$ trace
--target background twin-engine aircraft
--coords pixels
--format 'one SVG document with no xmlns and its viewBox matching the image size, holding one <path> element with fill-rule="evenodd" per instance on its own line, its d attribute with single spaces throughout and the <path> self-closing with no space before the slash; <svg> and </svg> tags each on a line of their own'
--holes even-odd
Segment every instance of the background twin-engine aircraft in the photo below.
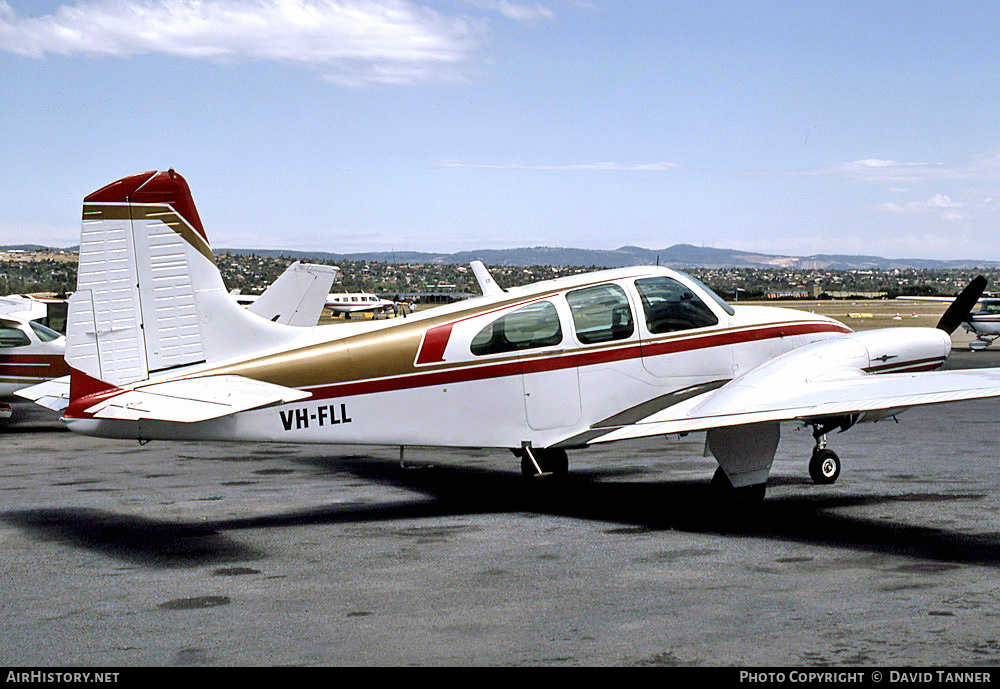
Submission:
<svg viewBox="0 0 1000 689">
<path fill-rule="evenodd" d="M 568 450 L 629 438 L 707 431 L 707 446 L 719 463 L 715 484 L 739 497 L 762 498 L 784 420 L 811 427 L 818 442 L 810 463 L 815 480 L 830 483 L 840 471 L 840 461 L 825 446 L 826 432 L 892 416 L 911 406 L 1000 395 L 1000 369 L 936 372 L 951 351 L 950 336 L 982 293 L 986 281 L 979 277 L 948 310 L 937 328 L 896 328 L 856 333 L 833 319 L 793 310 L 729 305 L 690 275 L 651 266 L 602 271 L 503 290 L 481 266 L 474 266 L 485 295 L 400 319 L 293 328 L 250 313 L 236 304 L 224 286 L 186 182 L 172 170 L 128 176 L 89 195 L 84 201 L 78 286 L 70 301 L 65 360 L 73 373 L 63 419 L 72 431 L 119 438 L 228 440 L 511 448 L 527 475 L 565 474 Z M 25 396 L 46 403 L 45 385 L 26 391 Z"/>
<path fill-rule="evenodd" d="M 969 344 L 969 350 L 974 351 L 981 351 L 990 346 L 1000 335 L 1000 298 L 992 297 L 983 297 L 978 300 L 980 307 L 978 311 L 969 311 L 962 320 L 961 325 L 967 332 L 975 333 L 976 337 Z M 908 296 L 901 296 L 896 299 L 915 301 L 953 301 L 949 298 L 943 297 Z"/>
<path fill-rule="evenodd" d="M 370 293 L 343 293 L 332 293 L 328 295 L 325 307 L 335 315 L 341 315 L 346 319 L 350 319 L 352 315 L 362 313 L 371 313 L 376 319 L 382 312 L 390 312 L 397 306 L 396 302 L 382 298 Z"/>
<path fill-rule="evenodd" d="M 250 311 L 275 322 L 298 326 L 316 326 L 324 309 L 348 319 L 354 314 L 371 313 L 376 320 L 381 313 L 393 311 L 400 307 L 406 307 L 406 313 L 410 312 L 409 305 L 381 298 L 372 293 L 327 293 L 320 290 L 323 284 L 328 289 L 340 271 L 338 267 L 295 262 L 261 295 L 242 295 L 238 289 L 231 290 L 231 295 L 240 305 L 248 307 Z"/>
</svg>

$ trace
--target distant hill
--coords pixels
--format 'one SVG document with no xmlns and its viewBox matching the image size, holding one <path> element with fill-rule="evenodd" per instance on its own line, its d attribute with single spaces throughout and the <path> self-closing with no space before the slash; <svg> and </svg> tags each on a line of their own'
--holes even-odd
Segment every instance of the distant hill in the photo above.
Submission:
<svg viewBox="0 0 1000 689">
<path fill-rule="evenodd" d="M 20 245 L 8 245 L 0 246 L 0 251 L 66 251 L 70 249 L 66 248 L 56 248 L 32 244 L 22 244 Z"/>
<path fill-rule="evenodd" d="M 912 268 L 925 269 L 963 269 L 977 267 L 1000 267 L 1000 261 L 908 259 L 889 259 L 875 256 L 817 255 L 802 257 L 775 255 L 679 244 L 658 250 L 627 246 L 612 250 L 599 250 L 545 247 L 468 251 L 452 253 L 436 253 L 403 251 L 338 254 L 323 252 L 249 249 L 214 249 L 218 253 L 230 253 L 243 255 L 282 256 L 299 260 L 347 260 L 392 263 L 428 263 L 464 265 L 475 259 L 490 265 L 528 266 L 533 265 L 615 267 L 658 264 L 676 268 L 766 268 L 835 270 Z"/>
<path fill-rule="evenodd" d="M 273 257 L 280 256 L 301 260 L 317 260 L 332 261 L 345 260 L 408 264 L 449 264 L 466 265 L 474 259 L 490 265 L 528 266 L 534 265 L 575 266 L 606 268 L 656 264 L 676 268 L 753 268 L 843 270 L 882 270 L 898 268 L 939 269 L 999 268 L 1000 261 L 969 260 L 892 259 L 874 256 L 834 255 L 820 254 L 804 257 L 778 255 L 678 244 L 667 248 L 656 250 L 627 245 L 613 250 L 600 250 L 550 247 L 532 247 L 439 253 L 406 251 L 339 254 L 316 251 L 218 248 L 214 252 Z M 0 251 L 18 250 L 29 251 L 75 251 L 77 247 L 55 248 L 33 245 L 0 245 Z"/>
</svg>

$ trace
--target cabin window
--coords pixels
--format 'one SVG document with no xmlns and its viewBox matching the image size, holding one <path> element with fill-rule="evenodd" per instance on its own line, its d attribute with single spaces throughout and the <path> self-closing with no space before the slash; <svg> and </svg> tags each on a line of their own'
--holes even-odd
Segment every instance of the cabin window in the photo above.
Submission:
<svg viewBox="0 0 1000 689">
<path fill-rule="evenodd" d="M 634 331 L 632 313 L 626 296 L 622 288 L 614 284 L 605 284 L 572 291 L 565 295 L 572 313 L 577 338 L 581 343 L 588 344 L 618 340 L 630 337 Z"/>
<path fill-rule="evenodd" d="M 7 348 L 23 346 L 30 344 L 30 340 L 26 333 L 19 329 L 16 324 L 8 321 L 0 322 L 0 348 Z"/>
<path fill-rule="evenodd" d="M 664 277 L 637 279 L 635 283 L 640 295 L 649 332 L 655 334 L 711 326 L 718 323 L 718 318 L 707 305 L 696 296 L 689 288 L 670 278 Z"/>
<path fill-rule="evenodd" d="M 554 305 L 547 301 L 540 301 L 520 308 L 497 319 L 481 330 L 471 342 L 471 352 L 478 356 L 557 345 L 562 341 L 562 333 L 558 315 Z"/>
<path fill-rule="evenodd" d="M 30 326 L 40 341 L 45 342 L 52 341 L 62 336 L 61 334 L 41 324 L 34 321 L 29 321 Z"/>
<path fill-rule="evenodd" d="M 687 273 L 682 273 L 682 275 L 700 288 L 706 294 L 711 298 L 730 316 L 735 315 L 735 309 L 725 301 L 716 293 L 703 282 L 697 278 Z"/>
</svg>

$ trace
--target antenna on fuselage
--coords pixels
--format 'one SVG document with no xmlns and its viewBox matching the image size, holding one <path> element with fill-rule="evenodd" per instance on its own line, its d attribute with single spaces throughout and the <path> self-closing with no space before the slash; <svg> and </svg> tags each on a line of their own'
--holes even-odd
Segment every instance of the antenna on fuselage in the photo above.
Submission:
<svg viewBox="0 0 1000 689">
<path fill-rule="evenodd" d="M 477 260 L 470 263 L 471 267 L 484 296 L 494 296 L 502 294 L 506 291 L 498 285 L 482 262 Z"/>
</svg>

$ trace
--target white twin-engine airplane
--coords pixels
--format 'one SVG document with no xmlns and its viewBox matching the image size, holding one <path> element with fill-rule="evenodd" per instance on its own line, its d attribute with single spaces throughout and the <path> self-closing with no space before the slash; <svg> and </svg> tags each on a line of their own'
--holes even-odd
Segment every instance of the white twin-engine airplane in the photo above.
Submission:
<svg viewBox="0 0 1000 689">
<path fill-rule="evenodd" d="M 962 320 L 961 325 L 967 332 L 974 333 L 976 337 L 969 344 L 969 350 L 974 351 L 980 351 L 989 347 L 1000 335 L 1000 298 L 984 298 L 979 299 L 980 309 L 974 312 L 970 310 Z M 949 297 L 900 296 L 896 299 L 914 301 L 926 301 L 949 302 L 954 300 Z"/>
<path fill-rule="evenodd" d="M 392 310 L 396 302 L 384 299 L 370 293 L 330 293 L 327 297 L 325 307 L 336 315 L 342 315 L 348 320 L 355 314 L 371 312 L 376 319 L 381 312 Z"/>
<path fill-rule="evenodd" d="M 62 417 L 71 430 L 92 435 L 137 439 L 186 439 L 511 448 L 529 477 L 567 472 L 567 451 L 627 438 L 707 431 L 707 446 L 720 465 L 713 482 L 724 492 L 742 499 L 762 499 L 784 420 L 812 428 L 817 441 L 810 467 L 817 481 L 830 482 L 839 474 L 840 462 L 825 446 L 826 432 L 888 417 L 915 405 L 1000 396 L 1000 369 L 934 372 L 951 352 L 950 334 L 986 284 L 978 278 L 936 328 L 897 328 L 856 333 L 833 319 L 793 310 L 728 305 L 703 284 L 684 273 L 653 266 L 608 270 L 504 290 L 493 283 L 483 296 L 398 319 L 301 328 L 272 323 L 237 306 L 224 287 L 186 182 L 172 170 L 130 176 L 96 191 L 84 200 L 78 287 L 70 302 L 66 360 L 72 371 L 70 401 Z"/>
</svg>

